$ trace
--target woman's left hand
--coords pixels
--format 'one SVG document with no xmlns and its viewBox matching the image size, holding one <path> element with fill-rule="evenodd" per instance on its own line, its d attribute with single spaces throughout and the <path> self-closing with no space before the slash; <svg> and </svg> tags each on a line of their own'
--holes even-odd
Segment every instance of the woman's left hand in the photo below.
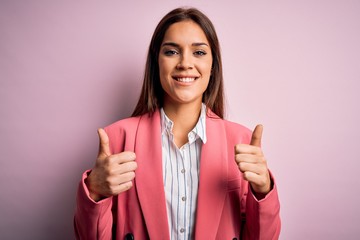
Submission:
<svg viewBox="0 0 360 240">
<path fill-rule="evenodd" d="M 253 131 L 251 140 L 250 144 L 239 144 L 235 145 L 235 160 L 240 170 L 243 174 L 245 180 L 249 182 L 254 192 L 260 194 L 267 194 L 271 189 L 271 182 L 266 160 L 260 147 L 262 135 L 263 127 L 262 125 L 257 125 Z"/>
</svg>

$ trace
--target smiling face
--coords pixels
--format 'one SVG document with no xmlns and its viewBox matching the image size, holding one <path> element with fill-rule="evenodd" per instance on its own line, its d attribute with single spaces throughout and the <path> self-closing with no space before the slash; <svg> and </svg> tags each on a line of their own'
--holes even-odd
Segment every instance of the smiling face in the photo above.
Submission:
<svg viewBox="0 0 360 240">
<path fill-rule="evenodd" d="M 164 98 L 164 104 L 175 104 L 175 105 L 192 103 L 201 104 L 203 94 L 207 88 L 211 73 L 212 61 L 212 55 L 210 46 L 204 32 L 198 24 L 190 20 L 178 22 L 171 25 L 166 32 L 162 42 L 158 58 L 160 79 L 161 85 L 165 93 Z"/>
</svg>

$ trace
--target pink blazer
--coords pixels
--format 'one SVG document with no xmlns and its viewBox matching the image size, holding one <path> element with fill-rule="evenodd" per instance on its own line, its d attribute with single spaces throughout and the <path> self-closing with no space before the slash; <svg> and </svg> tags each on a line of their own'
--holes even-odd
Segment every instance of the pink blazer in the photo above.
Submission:
<svg viewBox="0 0 360 240">
<path fill-rule="evenodd" d="M 158 110 L 151 116 L 147 115 L 121 120 L 105 128 L 110 140 L 110 148 L 113 154 L 127 150 L 136 152 L 138 166 L 133 188 L 116 196 L 96 202 L 92 201 L 83 179 L 87 177 L 88 172 L 83 173 L 83 178 L 79 185 L 77 196 L 77 207 L 74 222 L 75 231 L 77 239 L 124 239 L 129 232 L 136 239 L 169 239 L 169 228 L 167 220 L 165 197 L 162 174 L 162 157 L 160 115 Z M 199 240 L 220 239 L 240 239 L 241 234 L 246 239 L 278 239 L 280 232 L 279 201 L 275 183 L 271 192 L 263 199 L 258 201 L 252 193 L 248 183 L 243 179 L 234 159 L 234 145 L 240 143 L 250 143 L 251 131 L 241 125 L 221 119 L 209 111 L 206 119 L 207 143 L 202 146 L 199 186 L 194 238 Z M 242 220 L 246 221 L 245 227 L 241 227 Z"/>
</svg>

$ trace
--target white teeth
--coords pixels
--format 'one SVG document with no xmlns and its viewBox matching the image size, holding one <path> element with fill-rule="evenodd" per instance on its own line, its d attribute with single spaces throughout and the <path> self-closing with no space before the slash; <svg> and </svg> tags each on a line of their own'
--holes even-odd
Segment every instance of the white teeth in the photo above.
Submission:
<svg viewBox="0 0 360 240">
<path fill-rule="evenodd" d="M 188 82 L 186 83 L 191 82 L 192 82 L 196 79 L 194 78 L 184 77 L 186 78 L 176 78 L 177 81 L 182 82 Z"/>
</svg>

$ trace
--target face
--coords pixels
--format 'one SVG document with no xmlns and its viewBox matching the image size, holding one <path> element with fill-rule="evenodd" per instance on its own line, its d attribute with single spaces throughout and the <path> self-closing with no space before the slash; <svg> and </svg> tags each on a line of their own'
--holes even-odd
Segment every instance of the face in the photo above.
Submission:
<svg viewBox="0 0 360 240">
<path fill-rule="evenodd" d="M 207 88 L 211 74 L 212 60 L 212 55 L 210 45 L 201 27 L 193 21 L 188 20 L 172 24 L 166 32 L 159 53 L 159 66 L 160 82 L 165 93 L 164 100 L 164 104 L 183 104 L 194 103 L 201 104 L 203 94 Z"/>
</svg>

